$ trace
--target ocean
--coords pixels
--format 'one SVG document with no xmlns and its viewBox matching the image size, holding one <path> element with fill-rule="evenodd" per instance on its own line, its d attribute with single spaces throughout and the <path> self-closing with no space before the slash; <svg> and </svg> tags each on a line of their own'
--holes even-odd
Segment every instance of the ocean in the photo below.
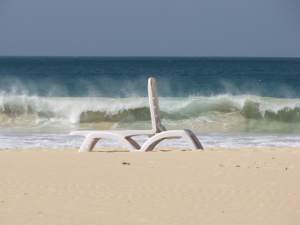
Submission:
<svg viewBox="0 0 300 225">
<path fill-rule="evenodd" d="M 68 133 L 77 130 L 126 129 L 150 129 L 151 125 L 147 93 L 147 81 L 149 77 L 155 77 L 158 88 L 162 122 L 167 129 L 192 129 L 205 148 L 219 146 L 236 148 L 243 147 L 286 146 L 300 146 L 300 58 L 196 57 L 0 57 L 0 148 L 28 148 L 45 147 L 49 148 L 66 147 L 79 147 L 84 137 L 72 136 Z M 181 140 L 162 141 L 161 145 L 168 145 L 176 147 L 187 147 Z M 102 140 L 96 147 L 123 147 L 111 140 Z M 144 142 L 147 137 L 139 137 L 138 142 Z"/>
</svg>

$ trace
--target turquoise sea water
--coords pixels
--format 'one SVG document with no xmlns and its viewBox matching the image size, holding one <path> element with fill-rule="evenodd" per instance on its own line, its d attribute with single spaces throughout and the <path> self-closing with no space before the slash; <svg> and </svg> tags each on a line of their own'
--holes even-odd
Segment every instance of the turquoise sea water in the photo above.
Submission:
<svg viewBox="0 0 300 225">
<path fill-rule="evenodd" d="M 225 58 L 211 57 L 205 58 L 152 57 L 0 57 L 0 147 L 79 147 L 82 138 L 69 136 L 68 132 L 80 129 L 150 129 L 150 119 L 147 96 L 147 77 L 156 77 L 160 99 L 162 123 L 169 129 L 190 129 L 195 132 L 205 147 L 218 145 L 231 147 L 260 146 L 300 146 L 300 58 Z M 109 146 L 116 145 L 107 139 L 103 144 Z M 181 145 L 180 141 L 174 144 Z"/>
</svg>

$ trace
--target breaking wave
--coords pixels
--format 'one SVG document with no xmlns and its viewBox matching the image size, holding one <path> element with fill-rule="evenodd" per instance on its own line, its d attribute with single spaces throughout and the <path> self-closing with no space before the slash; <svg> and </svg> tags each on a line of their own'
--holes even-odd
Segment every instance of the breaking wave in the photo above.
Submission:
<svg viewBox="0 0 300 225">
<path fill-rule="evenodd" d="M 272 98 L 249 95 L 220 95 L 211 97 L 195 96 L 191 96 L 186 98 L 166 97 L 160 98 L 161 117 L 165 126 L 170 129 L 191 129 L 196 132 L 222 132 L 227 133 L 231 132 L 266 133 L 300 133 L 300 99 L 290 99 Z M 67 131 L 77 129 L 149 129 L 151 125 L 150 120 L 149 106 L 147 98 L 113 98 L 89 97 L 74 97 L 70 98 L 60 97 L 54 98 L 22 95 L 16 96 L 5 96 L 0 96 L 0 129 L 32 129 L 58 131 Z"/>
</svg>

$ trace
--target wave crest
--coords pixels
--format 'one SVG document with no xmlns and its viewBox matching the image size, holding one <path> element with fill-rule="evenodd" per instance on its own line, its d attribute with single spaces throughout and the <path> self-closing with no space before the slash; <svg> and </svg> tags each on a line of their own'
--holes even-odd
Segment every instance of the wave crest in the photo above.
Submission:
<svg viewBox="0 0 300 225">
<path fill-rule="evenodd" d="M 165 125 L 170 129 L 177 129 L 187 128 L 192 129 L 198 132 L 214 131 L 219 132 L 254 132 L 271 133 L 275 132 L 284 133 L 300 133 L 300 99 L 288 99 L 270 98 L 248 95 L 233 96 L 229 95 L 221 95 L 211 97 L 193 96 L 186 98 L 160 98 L 161 116 Z M 79 127 L 97 129 L 117 128 L 138 129 L 143 128 L 148 129 L 151 124 L 150 118 L 148 98 L 53 98 L 21 95 L 23 96 L 0 96 L 0 129 L 15 128 L 42 127 L 60 129 L 73 129 Z"/>
</svg>

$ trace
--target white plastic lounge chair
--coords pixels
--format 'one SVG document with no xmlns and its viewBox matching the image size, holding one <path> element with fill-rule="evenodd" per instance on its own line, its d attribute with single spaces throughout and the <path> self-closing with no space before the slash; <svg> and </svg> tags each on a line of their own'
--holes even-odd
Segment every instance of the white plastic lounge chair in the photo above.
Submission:
<svg viewBox="0 0 300 225">
<path fill-rule="evenodd" d="M 183 138 L 188 144 L 191 150 L 204 149 L 198 139 L 192 131 L 188 130 L 175 130 L 167 131 L 165 127 L 161 124 L 157 91 L 156 80 L 152 77 L 148 79 L 148 93 L 150 109 L 152 125 L 152 130 L 128 130 L 120 131 L 116 130 L 90 131 L 76 131 L 71 133 L 71 135 L 78 135 L 86 137 L 81 146 L 78 152 L 85 152 L 92 151 L 98 141 L 102 138 L 109 138 L 117 141 L 123 145 L 127 148 L 132 152 L 138 151 L 142 152 L 147 151 L 152 151 L 158 143 L 166 139 L 172 139 Z M 131 137 L 145 135 L 149 136 L 149 139 L 141 146 Z"/>
</svg>

